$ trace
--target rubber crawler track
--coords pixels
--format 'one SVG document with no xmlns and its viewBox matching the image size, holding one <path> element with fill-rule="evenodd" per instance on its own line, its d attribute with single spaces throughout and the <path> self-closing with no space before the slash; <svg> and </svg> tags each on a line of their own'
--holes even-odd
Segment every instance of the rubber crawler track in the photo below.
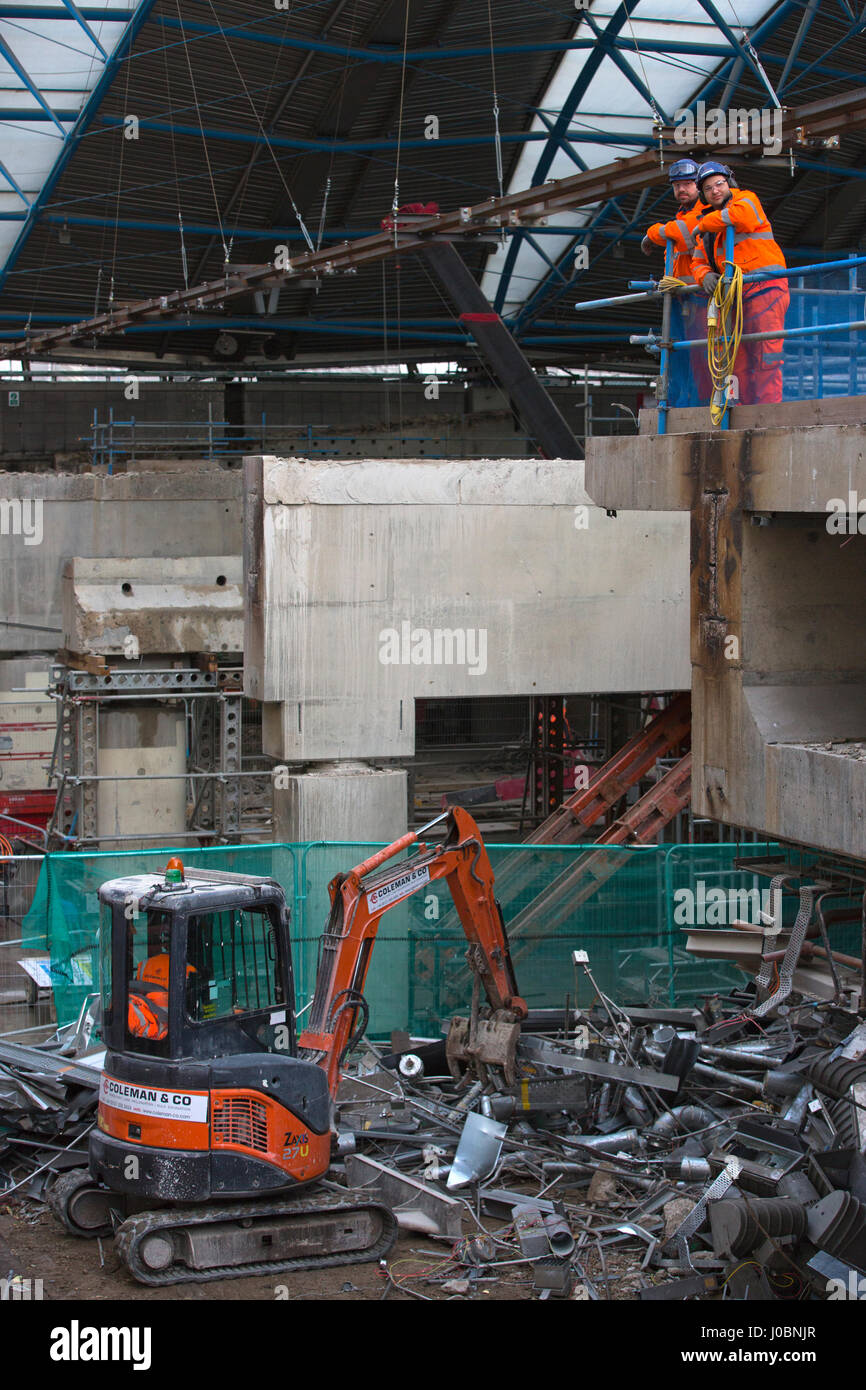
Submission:
<svg viewBox="0 0 866 1390">
<path fill-rule="evenodd" d="M 396 1217 L 390 1209 L 373 1202 L 353 1202 L 338 1198 L 319 1197 L 306 1199 L 296 1198 L 274 1203 L 258 1202 L 226 1206 L 218 1205 L 208 1210 L 192 1207 L 144 1213 L 128 1218 L 116 1231 L 115 1242 L 118 1253 L 135 1279 L 150 1286 L 157 1286 L 298 1271 L 375 1261 L 388 1254 L 396 1241 L 398 1227 Z M 310 1215 L 340 1211 L 355 1213 L 364 1210 L 377 1212 L 382 1219 L 382 1232 L 377 1242 L 366 1250 L 269 1262 L 261 1261 L 241 1265 L 217 1266 L 208 1270 L 194 1270 L 182 1264 L 164 1271 L 151 1271 L 139 1260 L 138 1251 L 144 1238 L 160 1230 L 193 1225 L 200 1226 L 227 1220 L 286 1215 Z"/>
</svg>

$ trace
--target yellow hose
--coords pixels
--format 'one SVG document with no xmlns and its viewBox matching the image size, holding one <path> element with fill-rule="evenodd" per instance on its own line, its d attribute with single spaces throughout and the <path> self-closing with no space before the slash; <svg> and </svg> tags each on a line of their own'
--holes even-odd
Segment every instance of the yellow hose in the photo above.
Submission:
<svg viewBox="0 0 866 1390">
<path fill-rule="evenodd" d="M 741 267 L 728 263 L 731 270 L 731 278 L 727 285 L 723 277 L 719 279 L 709 304 L 707 324 L 708 334 L 707 353 L 709 370 L 713 387 L 710 409 L 713 423 L 718 426 L 722 424 L 729 406 L 728 386 L 739 349 L 743 330 L 743 275 Z"/>
<path fill-rule="evenodd" d="M 672 292 L 686 288 L 686 282 L 676 276 L 670 275 L 665 275 L 658 281 L 658 290 L 663 293 Z"/>
</svg>

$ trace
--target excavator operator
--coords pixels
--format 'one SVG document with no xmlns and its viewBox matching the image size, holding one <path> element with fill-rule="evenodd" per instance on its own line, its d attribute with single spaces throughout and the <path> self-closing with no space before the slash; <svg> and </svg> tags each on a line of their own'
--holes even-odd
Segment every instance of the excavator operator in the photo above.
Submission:
<svg viewBox="0 0 866 1390">
<path fill-rule="evenodd" d="M 150 957 L 139 963 L 134 976 L 129 985 L 128 1014 L 128 1031 L 133 1036 L 156 1040 L 165 1039 L 168 1031 L 168 1009 L 169 953 L 165 951 Z"/>
<path fill-rule="evenodd" d="M 166 1038 L 168 1031 L 168 994 L 170 973 L 169 936 L 169 921 L 166 917 L 165 928 L 159 938 L 157 951 L 139 963 L 129 984 L 127 1025 L 130 1035 L 158 1041 Z M 187 976 L 193 976 L 197 973 L 192 965 L 187 965 Z M 154 924 L 152 920 L 149 926 L 152 932 Z"/>
</svg>

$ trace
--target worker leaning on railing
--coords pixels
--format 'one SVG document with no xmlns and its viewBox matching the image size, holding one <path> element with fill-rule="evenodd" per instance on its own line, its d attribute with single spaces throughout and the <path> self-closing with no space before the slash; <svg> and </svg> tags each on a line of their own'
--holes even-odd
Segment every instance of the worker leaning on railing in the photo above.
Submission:
<svg viewBox="0 0 866 1390">
<path fill-rule="evenodd" d="M 651 255 L 656 247 L 665 248 L 668 241 L 673 244 L 674 254 L 671 275 L 685 284 L 695 284 L 692 268 L 692 257 L 696 246 L 695 233 L 700 215 L 708 210 L 700 201 L 697 184 L 698 164 L 694 159 L 684 158 L 672 164 L 669 173 L 672 194 L 677 204 L 677 212 L 673 219 L 650 226 L 641 244 L 644 254 Z M 679 300 L 683 318 L 683 337 L 701 339 L 706 337 L 707 304 L 693 292 Z M 691 369 L 699 400 L 708 401 L 711 387 L 705 348 L 690 350 Z M 689 391 L 681 378 L 677 386 L 675 378 L 669 403 L 674 406 L 692 403 Z"/>
<path fill-rule="evenodd" d="M 707 296 L 712 295 L 725 267 L 725 241 L 728 228 L 734 229 L 733 260 L 745 273 L 786 268 L 786 261 L 756 193 L 736 187 L 730 168 L 710 160 L 700 166 L 696 179 L 702 208 L 696 220 L 696 243 L 691 262 L 692 274 Z M 742 342 L 733 366 L 740 404 L 773 403 L 782 401 L 783 337 L 754 342 Z M 745 283 L 743 291 L 743 335 L 784 329 L 785 315 L 790 299 L 786 278 Z"/>
<path fill-rule="evenodd" d="M 695 248 L 694 232 L 699 215 L 706 209 L 699 200 L 697 183 L 698 163 L 692 159 L 683 159 L 675 162 L 670 168 L 669 177 L 673 196 L 678 206 L 676 216 L 668 222 L 652 224 L 640 245 L 645 254 L 650 255 L 656 246 L 664 249 L 668 240 L 673 242 L 675 251 L 672 274 L 685 283 L 695 283 L 690 261 Z"/>
</svg>

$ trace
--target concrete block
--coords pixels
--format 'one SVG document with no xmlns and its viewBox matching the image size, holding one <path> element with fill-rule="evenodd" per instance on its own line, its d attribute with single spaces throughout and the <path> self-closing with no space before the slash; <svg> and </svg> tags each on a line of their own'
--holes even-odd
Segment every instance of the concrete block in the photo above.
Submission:
<svg viewBox="0 0 866 1390">
<path fill-rule="evenodd" d="M 64 645 L 72 652 L 136 658 L 145 655 L 209 652 L 242 652 L 243 636 L 242 564 L 240 555 L 157 560 L 152 558 L 94 559 L 75 557 L 66 562 L 63 572 L 63 607 Z"/>
</svg>

